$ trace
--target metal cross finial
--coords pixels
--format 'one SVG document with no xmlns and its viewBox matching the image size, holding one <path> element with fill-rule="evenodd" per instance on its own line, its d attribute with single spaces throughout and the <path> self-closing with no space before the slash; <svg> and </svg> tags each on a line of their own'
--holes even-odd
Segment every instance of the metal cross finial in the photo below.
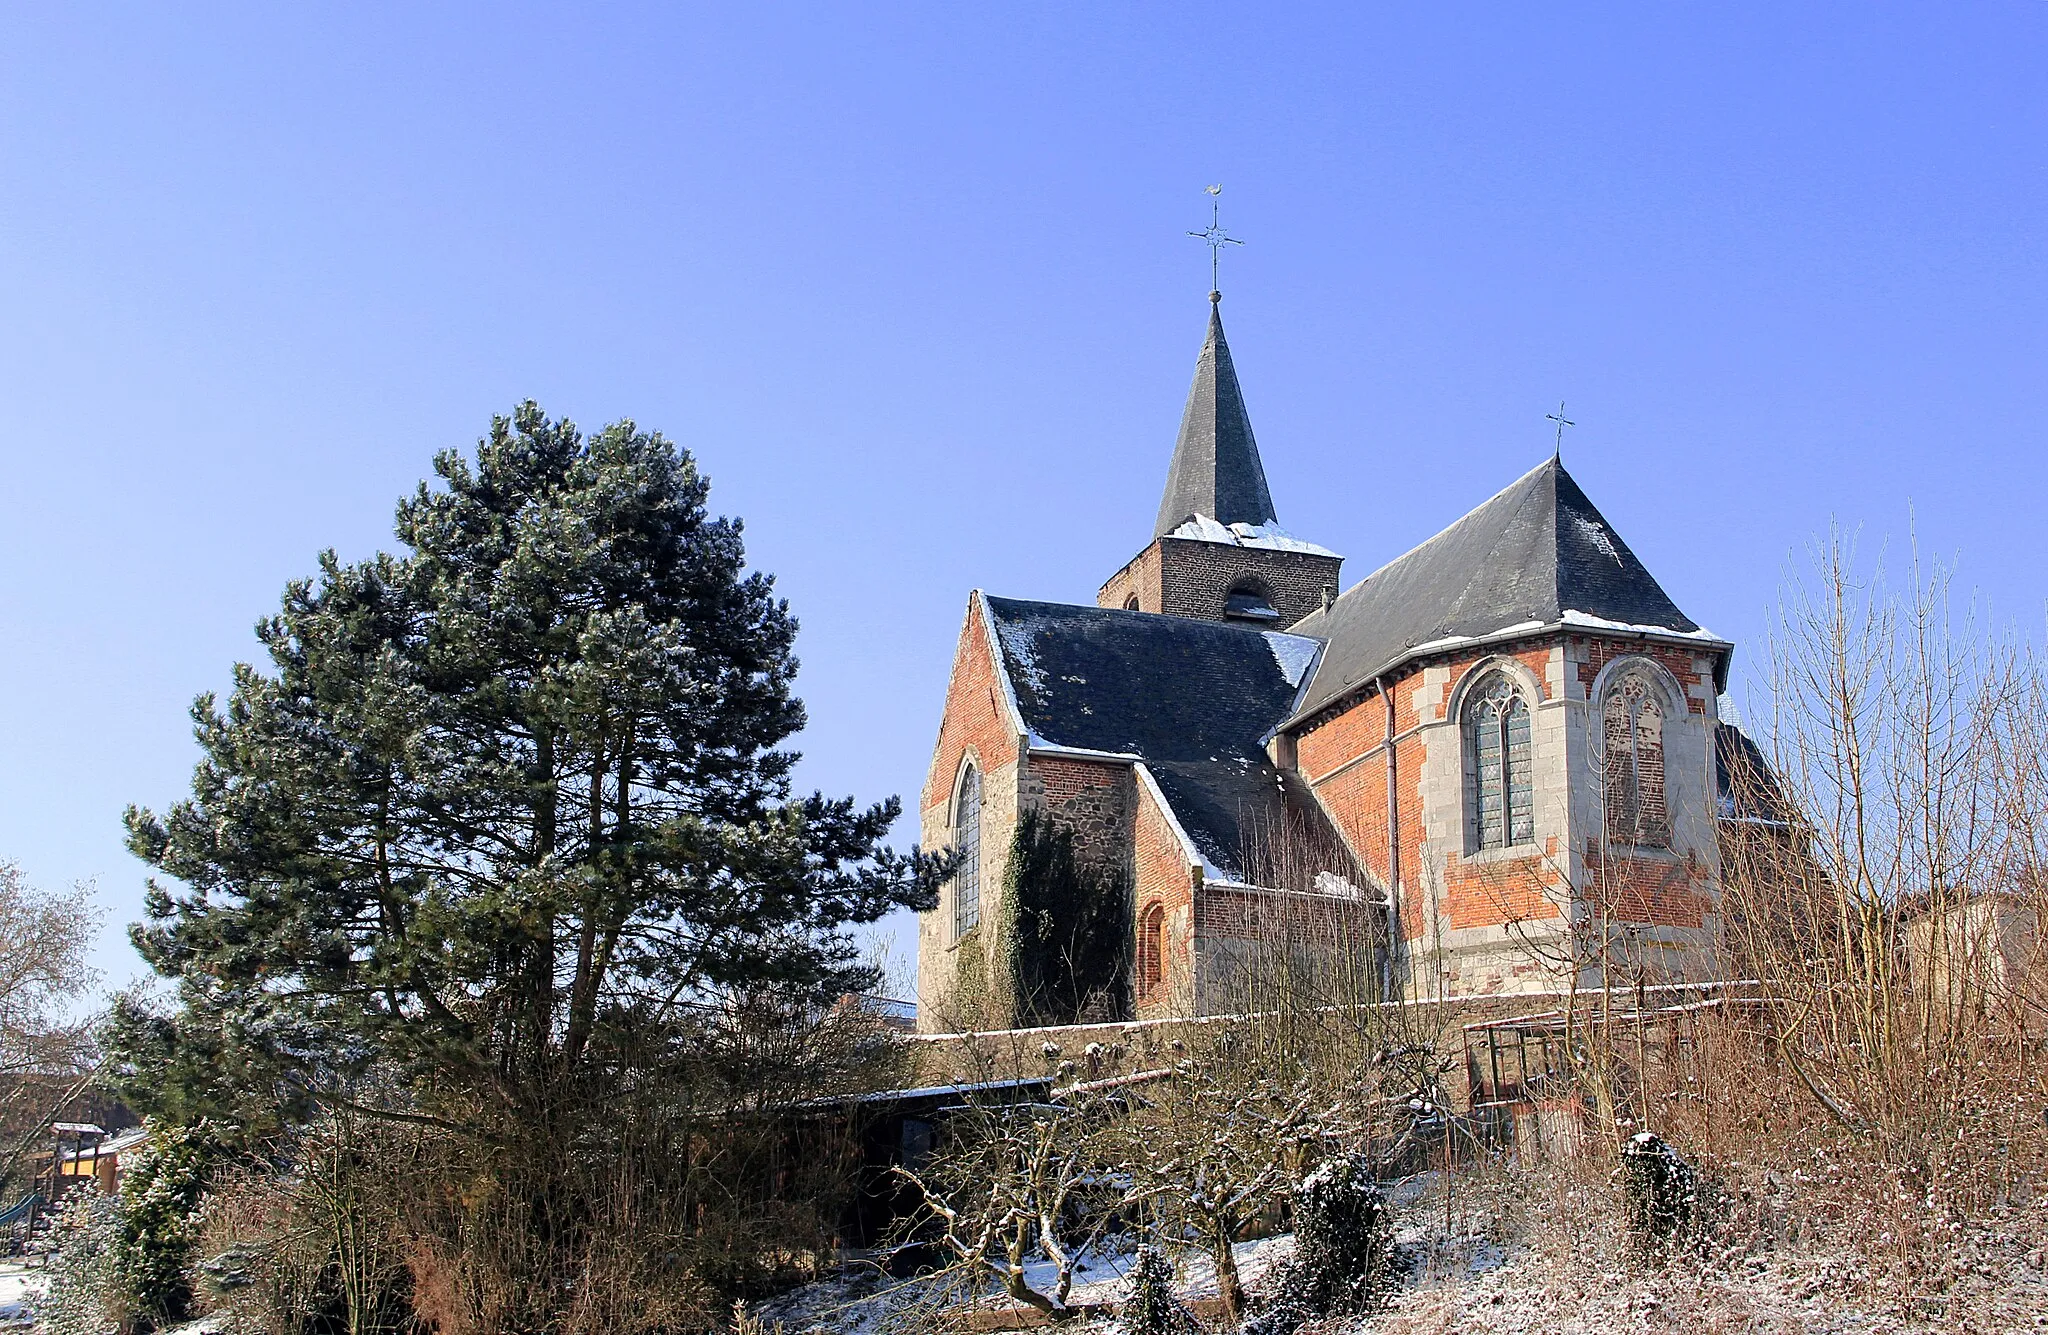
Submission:
<svg viewBox="0 0 2048 1335">
<path fill-rule="evenodd" d="M 1556 456 L 1561 458 L 1561 450 L 1562 436 L 1565 429 L 1577 425 L 1574 421 L 1565 417 L 1565 403 L 1561 400 L 1556 413 L 1546 415 L 1546 420 L 1556 423 L 1556 439 L 1555 452 Z"/>
<path fill-rule="evenodd" d="M 1227 245 L 1243 245 L 1242 241 L 1228 235 L 1220 225 L 1220 184 L 1205 186 L 1205 190 L 1212 198 L 1212 225 L 1204 231 L 1189 232 L 1188 235 L 1205 241 L 1212 251 L 1212 302 L 1220 300 L 1220 288 L 1219 277 L 1221 249 Z"/>
</svg>

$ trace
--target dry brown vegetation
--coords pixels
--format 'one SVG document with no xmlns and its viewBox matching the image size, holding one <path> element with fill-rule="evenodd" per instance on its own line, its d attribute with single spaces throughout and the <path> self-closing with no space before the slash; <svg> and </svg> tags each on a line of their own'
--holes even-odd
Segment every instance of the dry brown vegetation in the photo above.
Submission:
<svg viewBox="0 0 2048 1335">
<path fill-rule="evenodd" d="M 1543 1104 L 1549 1136 L 1518 1134 L 1514 1108 L 1443 1124 L 1435 1115 L 1461 1084 L 1465 1017 L 1440 1005 L 1369 1006 L 1371 942 L 1311 966 L 1287 928 L 1247 954 L 1239 1020 L 1128 1029 L 1119 1040 L 1047 1059 L 1071 1087 L 1052 1118 L 1067 1175 L 1115 1184 L 1097 1204 L 1130 1228 L 1211 1258 L 1229 1313 L 1258 1304 L 1233 1278 L 1227 1242 L 1286 1228 L 1289 1188 L 1318 1156 L 1364 1151 L 1393 1173 L 1443 1166 L 1421 1264 L 1472 1240 L 1474 1219 L 1526 1259 L 1512 1268 L 1540 1310 L 1546 1285 L 1579 1294 L 1527 1328 L 1797 1329 L 1829 1302 L 1908 1328 L 2005 1329 L 2048 1289 L 2048 1083 L 2048 960 L 2042 956 L 2043 823 L 2048 817 L 2048 674 L 2028 647 L 1952 617 L 1946 574 L 1916 570 L 1900 594 L 1857 570 L 1847 542 L 1821 544 L 1809 577 L 1791 591 L 1769 652 L 1769 713 L 1753 730 L 1761 763 L 1738 764 L 1736 808 L 1722 821 L 1722 940 L 1704 970 L 1730 985 L 1683 995 L 1652 991 L 1616 923 L 1590 909 L 1569 937 L 1566 975 L 1607 980 L 1559 1003 L 1538 1081 L 1523 1082 L 1525 1133 Z M 1682 1190 L 1656 1230 L 1626 1187 L 1633 1137 L 1647 1133 L 1674 1150 Z M 1492 1329 L 1453 1298 L 1417 1294 L 1389 1329 Z M 1029 1066 L 1028 1052 L 984 1044 L 988 1073 Z M 982 1139 L 976 1185 L 1000 1180 Z M 1034 1305 L 1061 1308 L 1065 1287 Z"/>
<path fill-rule="evenodd" d="M 1362 1154 L 1387 1180 L 1434 1171 L 1431 1189 L 1404 1207 L 1410 1292 L 1378 1320 L 1386 1330 L 1493 1329 L 1475 1303 L 1550 1303 L 1520 1329 L 1797 1329 L 1814 1301 L 1842 1304 L 1927 1328 L 2000 1328 L 2026 1300 L 2013 1277 L 2045 1268 L 2047 962 L 2041 957 L 2042 821 L 2048 818 L 2048 677 L 2025 648 L 1950 623 L 1943 577 L 1916 578 L 1902 598 L 1856 576 L 1845 545 L 1832 542 L 1790 600 L 1770 656 L 1773 713 L 1754 730 L 1765 763 L 1735 777 L 1745 799 L 1724 827 L 1720 988 L 1672 998 L 1632 979 L 1604 923 L 1573 936 L 1581 966 L 1617 985 L 1568 997 L 1537 1072 L 1517 1076 L 1522 1108 L 1470 1110 L 1464 1012 L 1442 1003 L 1381 1004 L 1377 939 L 1311 940 L 1289 914 L 1244 954 L 1239 1015 L 1210 1021 L 987 1036 L 949 1048 L 951 1079 L 1044 1076 L 1051 1095 L 964 1096 L 933 1157 L 907 1175 L 924 1208 L 902 1236 L 929 1247 L 938 1267 L 898 1324 L 944 1326 L 992 1296 L 1057 1320 L 1090 1320 L 1075 1286 L 1088 1248 L 1153 1239 L 1213 1277 L 1225 1328 L 1271 1302 L 1271 1290 L 1238 1275 L 1231 1245 L 1291 1228 L 1294 1189 L 1319 1161 Z M 254 1330 L 311 1329 L 304 1312 L 345 1330 L 521 1331 L 542 1306 L 568 1313 L 562 1331 L 772 1329 L 731 1305 L 818 1275 L 836 1263 L 830 1228 L 849 1182 L 845 1143 L 792 1135 L 790 1111 L 812 1095 L 911 1080 L 905 1045 L 766 1014 L 712 1027 L 728 1050 L 672 1069 L 630 1098 L 565 1119 L 579 1134 L 545 1147 L 367 1117 L 333 1116 L 279 1149 L 289 1172 L 253 1172 L 223 1184 L 210 1205 L 207 1251 L 244 1277 L 215 1300 Z M 1655 1229 L 1628 1190 L 1631 1139 L 1642 1132 L 1674 1148 L 1688 1185 Z M 552 1275 L 572 1300 L 538 1304 L 511 1276 Z M 1515 1259 L 1483 1276 L 1466 1272 L 1481 1243 Z"/>
</svg>

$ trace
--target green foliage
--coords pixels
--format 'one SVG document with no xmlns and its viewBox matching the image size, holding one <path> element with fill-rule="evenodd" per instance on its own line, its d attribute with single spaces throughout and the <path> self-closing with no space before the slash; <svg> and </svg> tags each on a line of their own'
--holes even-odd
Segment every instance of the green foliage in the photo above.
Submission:
<svg viewBox="0 0 2048 1335">
<path fill-rule="evenodd" d="M 1128 1295 L 1119 1308 L 1115 1328 L 1116 1335 L 1195 1335 L 1204 1328 L 1172 1292 L 1174 1266 L 1162 1250 L 1155 1245 L 1147 1244 L 1138 1248 L 1127 1276 Z"/>
<path fill-rule="evenodd" d="M 1246 1335 L 1288 1335 L 1308 1322 L 1331 1316 L 1370 1314 L 1383 1304 L 1395 1277 L 1391 1213 L 1368 1156 L 1348 1153 L 1324 1160 L 1297 1185 L 1294 1192 L 1296 1243 L 1294 1256 L 1275 1277 L 1273 1301 L 1267 1311 L 1245 1325 Z"/>
<path fill-rule="evenodd" d="M 1005 868 L 1006 899 L 1014 908 L 1014 928 L 1010 936 L 1019 1024 L 1035 1025 L 1124 1018 L 1129 1012 L 1131 897 L 1127 875 L 1079 857 L 1073 832 L 1053 818 L 1028 810 L 1019 821 Z"/>
<path fill-rule="evenodd" d="M 115 1271 L 132 1309 L 159 1327 L 191 1316 L 192 1294 L 189 1272 L 199 1234 L 201 1196 L 224 1151 L 217 1129 L 205 1124 L 182 1127 L 150 1122 L 150 1139 L 125 1167 L 120 1188 L 120 1221 L 113 1248 Z"/>
<path fill-rule="evenodd" d="M 349 564 L 326 552 L 317 579 L 292 583 L 279 613 L 259 624 L 269 670 L 240 665 L 226 706 L 202 696 L 193 713 L 204 754 L 189 797 L 162 815 L 130 809 L 130 848 L 184 890 L 152 883 L 138 949 L 180 989 L 175 1017 L 128 1008 L 115 1028 L 127 1092 L 168 1111 L 301 1114 L 308 1097 L 332 1102 L 372 1067 L 396 1073 L 407 1100 L 485 1098 L 520 1135 L 552 1137 L 568 1091 L 602 1102 L 612 1081 L 670 1047 L 685 1017 L 739 989 L 826 996 L 870 981 L 842 925 L 932 903 L 943 862 L 892 853 L 880 843 L 899 807 L 789 794 L 802 707 L 792 694 L 794 621 L 766 575 L 745 572 L 739 523 L 707 515 L 708 484 L 687 452 L 623 422 L 588 438 L 529 404 L 494 422 L 473 463 L 453 451 L 435 459 L 441 487 L 423 486 L 397 508 L 402 553 Z"/>
<path fill-rule="evenodd" d="M 124 1224 L 119 1201 L 90 1187 L 74 1192 L 65 1203 L 49 1237 L 52 1252 L 44 1270 L 48 1285 L 45 1297 L 34 1305 L 37 1329 L 51 1335 L 105 1335 L 119 1327 L 128 1309 L 116 1263 L 116 1251 Z"/>
<path fill-rule="evenodd" d="M 1341 1315 L 1372 1311 L 1386 1292 L 1392 1265 L 1391 1211 L 1367 1154 L 1345 1154 L 1326 1159 L 1305 1177 L 1295 1191 L 1296 1261 L 1306 1277 L 1322 1311 Z"/>
<path fill-rule="evenodd" d="M 1620 1155 L 1625 1217 L 1632 1245 L 1639 1254 L 1651 1254 L 1661 1245 L 1681 1237 L 1694 1227 L 1701 1198 L 1700 1175 L 1672 1145 L 1648 1130 L 1635 1134 L 1624 1146 Z"/>
</svg>

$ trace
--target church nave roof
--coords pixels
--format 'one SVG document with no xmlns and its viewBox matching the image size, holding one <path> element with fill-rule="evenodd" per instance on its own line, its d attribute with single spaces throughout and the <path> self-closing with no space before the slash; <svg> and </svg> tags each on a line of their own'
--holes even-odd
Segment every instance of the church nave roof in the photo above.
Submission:
<svg viewBox="0 0 2048 1335">
<path fill-rule="evenodd" d="M 1571 477 L 1554 456 L 1423 544 L 1398 557 L 1289 629 L 1328 643 L 1294 717 L 1306 717 L 1421 652 L 1465 642 L 1570 625 L 1675 636 L 1726 646 L 1681 611 Z"/>
</svg>

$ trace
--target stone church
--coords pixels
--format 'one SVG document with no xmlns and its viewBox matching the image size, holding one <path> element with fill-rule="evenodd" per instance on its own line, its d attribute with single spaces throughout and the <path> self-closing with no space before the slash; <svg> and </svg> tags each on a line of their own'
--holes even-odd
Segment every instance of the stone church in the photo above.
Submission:
<svg viewBox="0 0 2048 1335">
<path fill-rule="evenodd" d="M 969 594 L 921 808 L 923 847 L 959 849 L 963 863 L 919 928 L 919 1021 L 926 1030 L 1231 1011 L 1245 1005 L 1247 971 L 1309 956 L 1348 956 L 1370 996 L 1448 996 L 1662 979 L 1697 973 L 1718 924 L 1717 818 L 1729 808 L 1729 752 L 1748 743 L 1716 716 L 1733 649 L 1681 611 L 1555 456 L 1545 460 L 1430 539 L 1345 588 L 1339 554 L 1280 528 L 1214 294 L 1153 537 L 1083 605 Z M 1087 961 L 1056 1007 L 1032 1005 L 1020 980 Z M 1050 866 L 1093 898 L 1048 899 L 1037 881 Z M 1025 856 L 1049 838 L 1053 856 Z"/>
</svg>

